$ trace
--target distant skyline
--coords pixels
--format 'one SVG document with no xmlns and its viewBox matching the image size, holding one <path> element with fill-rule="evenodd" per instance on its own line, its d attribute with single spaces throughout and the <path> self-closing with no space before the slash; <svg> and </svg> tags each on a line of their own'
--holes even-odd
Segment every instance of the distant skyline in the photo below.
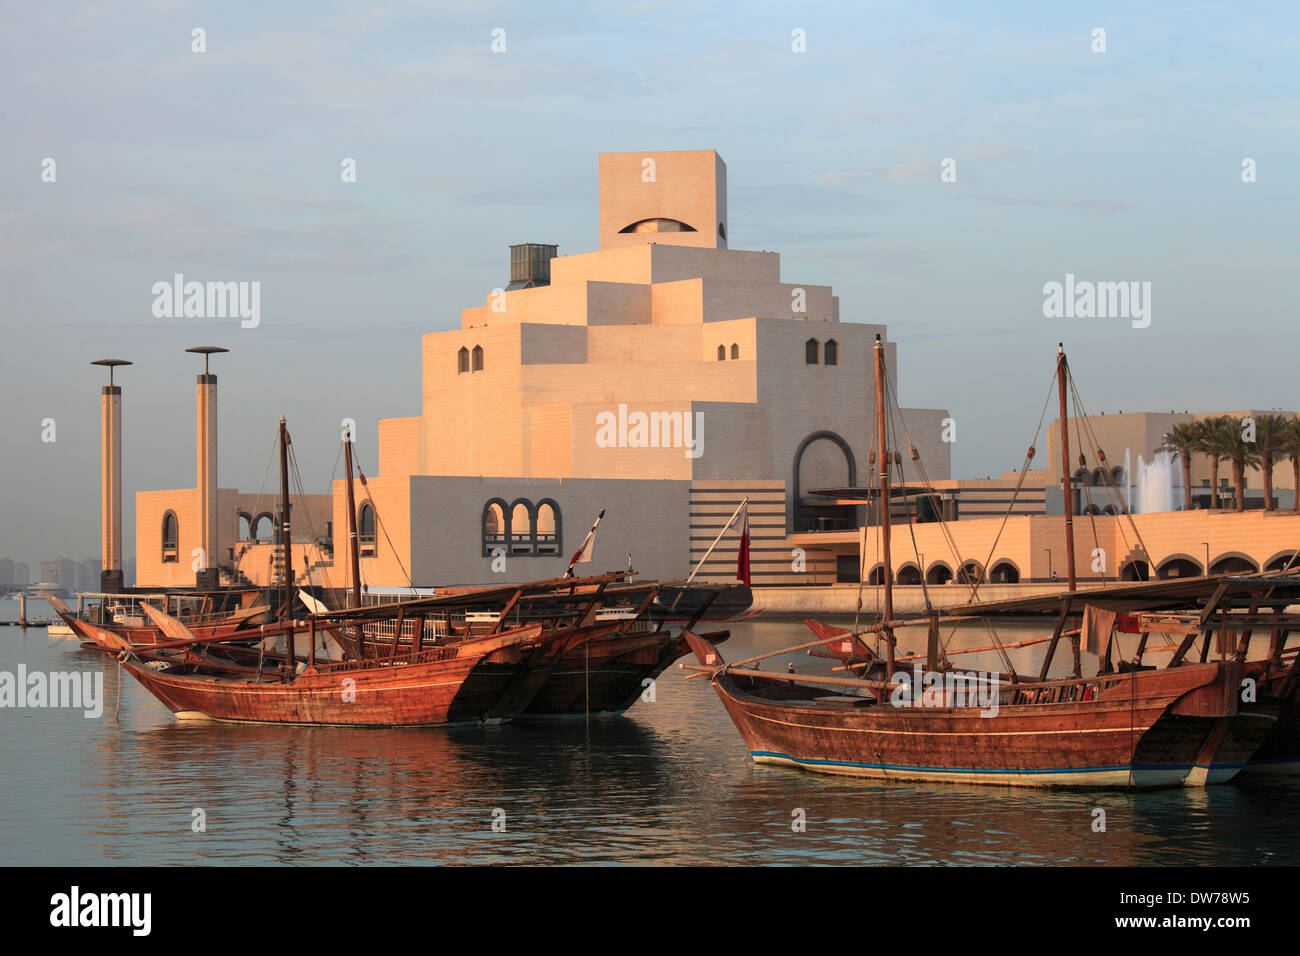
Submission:
<svg viewBox="0 0 1300 956">
<path fill-rule="evenodd" d="M 194 485 L 194 345 L 229 347 L 211 363 L 220 380 L 220 485 L 258 493 L 281 414 L 287 416 L 307 492 L 328 491 L 342 417 L 356 419 L 362 467 L 375 471 L 375 421 L 420 410 L 419 335 L 450 328 L 508 278 L 510 242 L 553 242 L 562 256 L 596 248 L 596 164 L 599 151 L 716 148 L 728 165 L 729 247 L 779 251 L 784 280 L 834 286 L 844 321 L 884 322 L 898 347 L 901 404 L 949 408 L 958 423 L 952 474 L 980 477 L 1018 468 L 1038 418 L 1062 340 L 1090 411 L 1294 407 L 1300 153 L 1300 10 L 1287 4 L 1086 4 L 1068 10 L 1034 4 L 815 5 L 642 3 L 570 4 L 289 3 L 269 8 L 147 0 L 106 5 L 36 5 L 8 10 L 0 50 L 6 149 L 0 155 L 0 441 L 0 551 L 34 567 L 56 555 L 99 555 L 99 388 L 108 378 L 92 359 L 122 357 L 123 417 L 125 554 L 134 555 L 134 492 Z M 261 321 L 155 317 L 152 287 L 178 273 L 199 281 L 259 281 Z M 1150 282 L 1149 326 L 1121 318 L 1045 318 L 1043 286 L 1073 276 L 1088 282 Z M 341 181 L 346 159 L 356 160 L 356 183 Z M 941 181 L 945 159 L 955 160 L 956 182 Z M 192 52 L 194 29 L 202 29 L 207 52 Z M 1105 29 L 1105 52 L 1093 52 L 1095 28 Z"/>
</svg>

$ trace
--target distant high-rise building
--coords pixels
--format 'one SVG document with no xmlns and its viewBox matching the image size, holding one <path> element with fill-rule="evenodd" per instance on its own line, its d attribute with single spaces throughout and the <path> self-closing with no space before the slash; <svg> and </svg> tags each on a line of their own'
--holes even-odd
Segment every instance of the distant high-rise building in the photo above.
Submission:
<svg viewBox="0 0 1300 956">
<path fill-rule="evenodd" d="M 14 571 L 14 587 L 18 589 L 24 589 L 30 585 L 30 575 L 29 566 L 24 562 L 15 562 Z"/>
<path fill-rule="evenodd" d="M 0 590 L 9 589 L 13 588 L 14 584 L 14 577 L 15 565 L 13 561 L 6 557 L 0 557 Z"/>
<path fill-rule="evenodd" d="M 60 557 L 53 560 L 41 562 L 39 566 L 40 572 L 40 579 L 42 583 L 56 584 L 67 591 L 72 592 L 78 588 L 78 567 L 77 563 L 65 557 Z"/>
<path fill-rule="evenodd" d="M 102 559 L 96 558 L 86 558 L 78 564 L 78 590 L 96 592 L 100 590 L 100 577 L 103 564 Z"/>
</svg>

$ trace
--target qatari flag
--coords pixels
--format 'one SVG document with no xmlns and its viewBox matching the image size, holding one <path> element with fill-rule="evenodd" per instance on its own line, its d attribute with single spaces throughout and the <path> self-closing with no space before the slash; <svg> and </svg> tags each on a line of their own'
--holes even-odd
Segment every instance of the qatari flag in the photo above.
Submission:
<svg viewBox="0 0 1300 956">
<path fill-rule="evenodd" d="M 606 511 L 602 509 L 579 549 L 573 556 L 564 577 L 573 577 L 575 564 L 589 562 L 593 559 L 594 541 L 596 530 Z"/>
<path fill-rule="evenodd" d="M 736 579 L 748 586 L 751 582 L 750 563 L 750 534 L 747 505 L 743 509 L 741 529 L 741 536 L 738 551 Z"/>
</svg>

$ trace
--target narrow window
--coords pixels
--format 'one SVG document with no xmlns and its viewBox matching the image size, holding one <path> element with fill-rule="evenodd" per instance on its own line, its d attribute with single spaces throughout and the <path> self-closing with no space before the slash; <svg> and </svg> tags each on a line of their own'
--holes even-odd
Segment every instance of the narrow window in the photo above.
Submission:
<svg viewBox="0 0 1300 956">
<path fill-rule="evenodd" d="M 739 358 L 739 348 L 737 343 L 733 343 L 730 348 L 730 359 L 735 360 Z"/>
<path fill-rule="evenodd" d="M 162 548 L 162 562 L 169 563 L 178 561 L 178 527 L 176 515 L 171 511 L 167 511 L 163 517 L 161 538 Z"/>
<path fill-rule="evenodd" d="M 483 556 L 491 556 L 496 549 L 507 549 L 506 514 L 506 503 L 498 498 L 488 502 L 484 509 L 483 520 Z"/>
<path fill-rule="evenodd" d="M 481 371 L 484 367 L 484 354 L 481 346 L 475 346 L 473 350 L 473 362 L 472 367 L 473 371 Z"/>
<path fill-rule="evenodd" d="M 462 347 L 458 353 L 458 374 L 470 371 L 469 356 L 469 352 L 467 348 Z"/>
<path fill-rule="evenodd" d="M 534 542 L 536 530 L 534 520 L 533 510 L 529 502 L 521 499 L 515 502 L 511 508 L 509 533 L 510 541 L 510 554 L 530 554 L 535 552 Z"/>
<path fill-rule="evenodd" d="M 559 554 L 561 545 L 560 538 L 560 515 L 558 507 L 554 502 L 548 499 L 539 503 L 537 509 L 536 532 L 536 553 L 541 554 Z"/>
<path fill-rule="evenodd" d="M 818 364 L 819 358 L 819 344 L 816 339 L 808 339 L 805 345 L 805 363 L 809 365 L 814 365 Z"/>
<path fill-rule="evenodd" d="M 726 357 L 725 347 L 722 345 L 717 346 L 717 361 L 724 361 Z"/>
<path fill-rule="evenodd" d="M 834 339 L 826 341 L 824 349 L 824 364 L 828 366 L 833 366 L 837 365 L 838 357 L 838 344 Z"/>
<path fill-rule="evenodd" d="M 361 556 L 374 556 L 376 544 L 376 525 L 374 509 L 369 502 L 364 502 L 360 509 L 357 523 L 360 551 Z"/>
</svg>

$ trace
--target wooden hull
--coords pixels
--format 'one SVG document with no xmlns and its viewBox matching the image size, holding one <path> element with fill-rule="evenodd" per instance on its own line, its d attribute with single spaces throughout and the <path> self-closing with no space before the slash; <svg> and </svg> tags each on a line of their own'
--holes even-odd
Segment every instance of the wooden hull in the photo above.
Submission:
<svg viewBox="0 0 1300 956">
<path fill-rule="evenodd" d="M 1279 776 L 1300 776 L 1300 683 L 1279 694 L 1277 719 L 1259 748 L 1249 759 L 1242 772 L 1248 775 Z M 1268 684 L 1261 681 L 1260 688 L 1267 688 Z"/>
<path fill-rule="evenodd" d="M 83 641 L 103 645 L 102 633 L 108 632 L 116 635 L 135 647 L 150 648 L 170 640 L 159 628 L 151 626 L 135 627 L 107 626 L 94 625 L 80 620 L 72 615 L 62 614 L 63 620 Z M 195 625 L 190 629 L 195 636 L 225 641 L 244 641 L 251 642 L 281 633 L 281 628 L 275 624 L 260 626 L 242 623 Z"/>
<path fill-rule="evenodd" d="M 232 640 L 256 640 L 260 637 L 259 629 L 268 622 L 270 611 L 265 606 L 238 610 L 219 618 L 193 622 L 181 620 L 195 637 L 211 637 Z M 138 625 L 105 624 L 100 626 L 125 638 L 134 646 L 150 647 L 170 640 L 159 627 L 150 624 Z M 267 629 L 273 629 L 276 625 L 270 624 Z"/>
<path fill-rule="evenodd" d="M 297 675 L 287 682 L 207 676 L 200 674 L 169 674 L 135 660 L 122 662 L 125 669 L 179 718 L 232 722 L 364 727 L 420 727 L 481 720 L 487 715 L 475 706 L 477 698 L 460 696 L 466 680 L 489 655 L 514 643 L 537 639 L 540 628 L 532 627 L 403 658 L 332 665 Z"/>
<path fill-rule="evenodd" d="M 1258 752 L 1277 724 L 1280 704 L 1272 704 L 1242 709 L 1238 714 L 1215 721 L 1196 760 L 1184 781 L 1186 786 L 1202 786 L 1226 783 L 1245 770 L 1253 756 Z"/>
<path fill-rule="evenodd" d="M 647 663 L 656 659 L 664 638 L 642 634 L 634 636 L 618 636 L 590 644 L 581 651 L 567 656 L 555 667 L 548 681 L 521 716 L 532 719 L 562 718 L 591 715 L 612 716 L 620 714 L 634 703 L 642 690 L 640 676 Z"/>
<path fill-rule="evenodd" d="M 619 716 L 638 701 L 646 690 L 647 682 L 656 680 L 668 667 L 690 651 L 683 638 L 664 631 L 649 634 L 619 635 L 589 644 L 590 656 L 576 651 L 565 658 L 530 706 L 519 717 L 526 720 L 547 720 Z M 711 635 L 716 643 L 726 639 L 724 635 Z"/>
<path fill-rule="evenodd" d="M 1151 788 L 1184 784 L 1218 721 L 1230 714 L 1213 713 L 1227 691 L 1235 690 L 1234 669 L 1221 663 L 1109 676 L 1098 682 L 1096 695 L 1087 701 L 1003 705 L 994 716 L 982 717 L 975 708 L 916 708 L 853 702 L 795 682 L 763 682 L 724 672 L 714 677 L 714 686 L 757 763 L 785 765 L 812 771 L 880 779 L 1032 786 Z M 1188 713 L 1175 713 L 1181 704 Z"/>
</svg>

